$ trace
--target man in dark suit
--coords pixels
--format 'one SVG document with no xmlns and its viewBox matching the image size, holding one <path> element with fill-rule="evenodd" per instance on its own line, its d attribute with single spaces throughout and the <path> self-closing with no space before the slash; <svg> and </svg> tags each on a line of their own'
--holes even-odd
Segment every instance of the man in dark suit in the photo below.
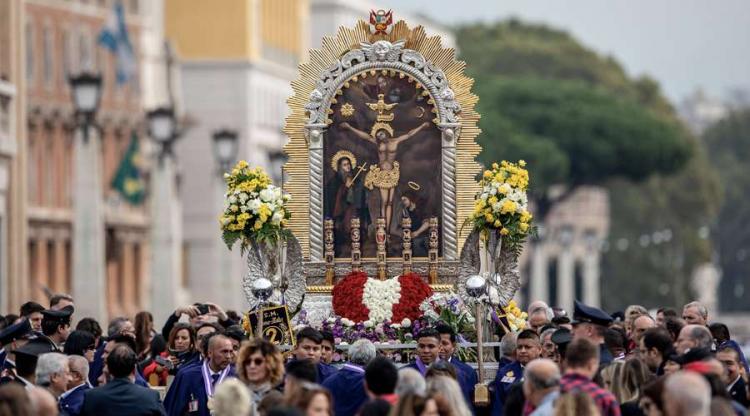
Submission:
<svg viewBox="0 0 750 416">
<path fill-rule="evenodd" d="M 727 390 L 732 399 L 746 408 L 750 407 L 750 402 L 747 397 L 746 384 L 740 372 L 741 363 L 737 351 L 730 347 L 724 347 L 717 352 L 716 357 L 724 365 Z"/>
<path fill-rule="evenodd" d="M 137 357 L 134 351 L 125 345 L 117 345 L 111 352 L 107 358 L 107 366 L 113 379 L 103 386 L 89 390 L 84 393 L 84 400 L 81 415 L 87 416 L 102 415 L 116 416 L 121 415 L 137 415 L 150 416 L 155 415 L 164 416 L 166 413 L 160 401 L 158 392 L 150 389 L 133 384 L 134 375 L 136 370 Z"/>
<path fill-rule="evenodd" d="M 234 352 L 231 340 L 223 334 L 213 333 L 206 337 L 207 347 L 207 358 L 198 364 L 186 366 L 180 369 L 170 387 L 165 398 L 165 406 L 167 413 L 171 416 L 180 416 L 188 413 L 197 416 L 210 416 L 213 403 L 213 397 L 216 387 L 226 379 L 236 376 L 231 364 L 234 359 Z"/>
<path fill-rule="evenodd" d="M 459 359 L 456 354 L 456 334 L 452 327 L 444 323 L 440 323 L 435 327 L 440 336 L 440 350 L 439 355 L 441 359 L 450 363 L 457 370 L 457 378 L 467 404 L 471 408 L 473 408 L 473 394 L 474 388 L 477 383 L 477 375 L 475 370 L 470 366 Z"/>
</svg>

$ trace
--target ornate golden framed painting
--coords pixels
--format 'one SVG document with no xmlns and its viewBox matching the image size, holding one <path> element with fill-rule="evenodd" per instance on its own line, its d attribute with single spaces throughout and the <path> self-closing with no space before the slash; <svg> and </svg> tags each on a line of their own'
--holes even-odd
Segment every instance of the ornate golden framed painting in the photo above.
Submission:
<svg viewBox="0 0 750 416">
<path fill-rule="evenodd" d="M 403 260 L 412 261 L 416 272 L 426 272 L 428 262 L 439 262 L 438 273 L 441 282 L 452 283 L 458 274 L 458 255 L 469 231 L 461 226 L 472 210 L 473 198 L 478 186 L 475 179 L 481 167 L 474 161 L 481 148 L 476 144 L 478 115 L 474 109 L 477 98 L 471 91 L 473 80 L 463 74 L 465 64 L 456 60 L 454 50 L 442 47 L 439 36 L 428 37 L 421 26 L 410 29 L 404 21 L 377 29 L 360 20 L 354 28 L 340 28 L 335 36 L 323 38 L 322 49 L 310 51 L 310 61 L 300 65 L 300 77 L 292 83 L 294 94 L 289 100 L 290 112 L 284 131 L 290 138 L 284 149 L 289 158 L 284 168 L 286 180 L 283 188 L 292 195 L 289 207 L 293 216 L 289 226 L 301 244 L 309 291 L 325 291 L 317 286 L 325 282 L 326 263 L 336 262 L 336 275 L 348 273 L 355 253 L 365 270 L 374 269 L 384 256 L 389 277 L 400 273 Z M 409 236 L 404 240 L 403 224 L 411 224 Z"/>
</svg>

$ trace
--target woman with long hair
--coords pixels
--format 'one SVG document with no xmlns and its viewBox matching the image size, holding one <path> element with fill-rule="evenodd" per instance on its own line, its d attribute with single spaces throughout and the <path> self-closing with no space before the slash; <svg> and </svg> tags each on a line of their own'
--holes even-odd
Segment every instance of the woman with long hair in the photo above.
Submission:
<svg viewBox="0 0 750 416">
<path fill-rule="evenodd" d="M 471 416 L 472 413 L 467 404 L 458 382 L 448 376 L 436 376 L 427 379 L 428 394 L 433 395 L 440 394 L 445 401 L 452 414 L 456 416 Z"/>
<path fill-rule="evenodd" d="M 288 404 L 304 412 L 306 416 L 333 416 L 333 404 L 332 397 L 329 391 L 323 387 L 313 383 L 303 382 L 298 385 L 296 390 L 291 396 L 290 402 Z"/>
<path fill-rule="evenodd" d="M 185 365 L 198 359 L 199 354 L 196 350 L 196 335 L 194 330 L 189 324 L 178 322 L 173 327 L 170 333 L 165 350 L 159 347 L 164 343 L 162 336 L 155 337 L 152 341 L 154 351 L 157 354 L 152 354 L 152 360 L 141 367 L 143 376 L 148 380 L 155 373 L 158 377 L 158 385 L 165 386 L 169 375 L 175 375 L 180 368 Z"/>
<path fill-rule="evenodd" d="M 250 393 L 252 405 L 253 413 L 257 412 L 257 406 L 264 397 L 283 380 L 284 374 L 284 362 L 281 354 L 275 345 L 263 339 L 252 339 L 242 345 L 237 356 L 236 365 L 236 370 L 238 378 L 246 385 Z"/>
<path fill-rule="evenodd" d="M 453 415 L 447 402 L 441 394 L 437 394 L 433 396 L 423 396 L 418 394 L 410 393 L 400 397 L 396 405 L 392 407 L 389 416 L 451 416 Z"/>
<path fill-rule="evenodd" d="M 626 361 L 622 367 L 619 378 L 613 382 L 613 389 L 611 390 L 620 404 L 622 414 L 627 415 L 638 414 L 638 402 L 642 392 L 643 387 L 649 383 L 653 378 L 653 376 L 644 361 L 637 358 L 631 358 Z"/>
<path fill-rule="evenodd" d="M 135 327 L 137 355 L 139 360 L 143 360 L 149 356 L 149 350 L 151 341 L 155 333 L 153 326 L 153 317 L 151 313 L 147 311 L 142 311 L 136 314 L 134 326 Z"/>
<path fill-rule="evenodd" d="M 555 416 L 569 416 L 592 415 L 600 414 L 599 410 L 590 396 L 584 392 L 579 391 L 577 392 L 572 392 L 561 395 L 555 405 Z"/>
</svg>

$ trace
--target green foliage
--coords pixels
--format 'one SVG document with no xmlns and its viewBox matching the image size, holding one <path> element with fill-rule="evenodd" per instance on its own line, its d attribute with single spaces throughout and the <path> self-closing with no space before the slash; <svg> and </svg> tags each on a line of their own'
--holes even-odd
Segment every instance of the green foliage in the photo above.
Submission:
<svg viewBox="0 0 750 416">
<path fill-rule="evenodd" d="M 750 221 L 750 165 L 750 109 L 743 109 L 732 113 L 724 119 L 707 129 L 702 138 L 712 165 L 717 168 L 723 187 L 723 202 L 714 226 L 713 234 L 719 253 L 718 260 L 723 273 L 719 297 L 722 301 L 722 306 L 727 310 L 747 310 L 746 291 L 750 289 L 750 229 L 747 225 Z M 742 286 L 744 290 L 735 290 Z"/>
<path fill-rule="evenodd" d="M 534 171 L 533 188 L 544 190 L 550 185 L 565 183 L 573 185 L 598 184 L 612 177 L 624 177 L 636 181 L 644 179 L 653 173 L 672 173 L 684 165 L 690 155 L 690 145 L 675 126 L 660 119 L 633 101 L 619 98 L 601 89 L 592 87 L 580 82 L 526 78 L 498 77 L 482 85 L 483 99 L 478 107 L 484 118 L 482 143 L 484 147 L 483 158 L 496 159 L 500 150 L 505 158 L 528 158 Z M 508 132 L 511 139 L 508 144 L 503 139 Z M 542 170 L 542 175 L 536 175 L 537 166 Z"/>
<path fill-rule="evenodd" d="M 562 184 L 570 191 L 581 185 L 599 185 L 609 188 L 611 214 L 610 243 L 624 237 L 630 240 L 630 248 L 624 251 L 610 250 L 603 259 L 603 305 L 611 310 L 632 303 L 677 305 L 689 297 L 688 278 L 694 266 L 710 259 L 711 242 L 698 238 L 697 229 L 708 221 L 721 199 L 715 173 L 698 145 L 678 119 L 671 105 L 661 92 L 658 83 L 646 75 L 632 80 L 614 58 L 597 54 L 563 31 L 545 26 L 509 20 L 491 24 L 474 24 L 460 27 L 457 32 L 457 46 L 470 74 L 476 78 L 475 92 L 479 97 L 478 111 L 483 115 L 480 123 L 483 133 L 479 140 L 484 149 L 479 159 L 484 163 L 505 159 L 523 159 L 528 162 L 531 175 L 530 195 L 537 203 L 536 218 L 541 222 L 555 200 L 549 200 L 547 191 L 551 185 Z M 636 250 L 638 236 L 670 227 L 674 235 L 671 243 L 655 248 Z"/>
</svg>

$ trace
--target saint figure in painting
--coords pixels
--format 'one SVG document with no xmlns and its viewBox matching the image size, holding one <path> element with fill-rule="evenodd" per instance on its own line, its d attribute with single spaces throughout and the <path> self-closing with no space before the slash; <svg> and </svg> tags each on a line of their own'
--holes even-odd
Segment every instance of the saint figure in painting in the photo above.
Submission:
<svg viewBox="0 0 750 416">
<path fill-rule="evenodd" d="M 331 160 L 331 166 L 335 174 L 327 183 L 325 193 L 327 200 L 325 204 L 326 211 L 325 216 L 334 220 L 334 240 L 336 256 L 342 255 L 342 249 L 349 247 L 351 218 L 360 218 L 361 232 L 366 232 L 370 219 L 367 201 L 367 191 L 364 187 L 361 173 L 366 168 L 366 163 L 358 167 L 356 157 L 349 151 L 343 150 L 336 153 Z"/>
</svg>

